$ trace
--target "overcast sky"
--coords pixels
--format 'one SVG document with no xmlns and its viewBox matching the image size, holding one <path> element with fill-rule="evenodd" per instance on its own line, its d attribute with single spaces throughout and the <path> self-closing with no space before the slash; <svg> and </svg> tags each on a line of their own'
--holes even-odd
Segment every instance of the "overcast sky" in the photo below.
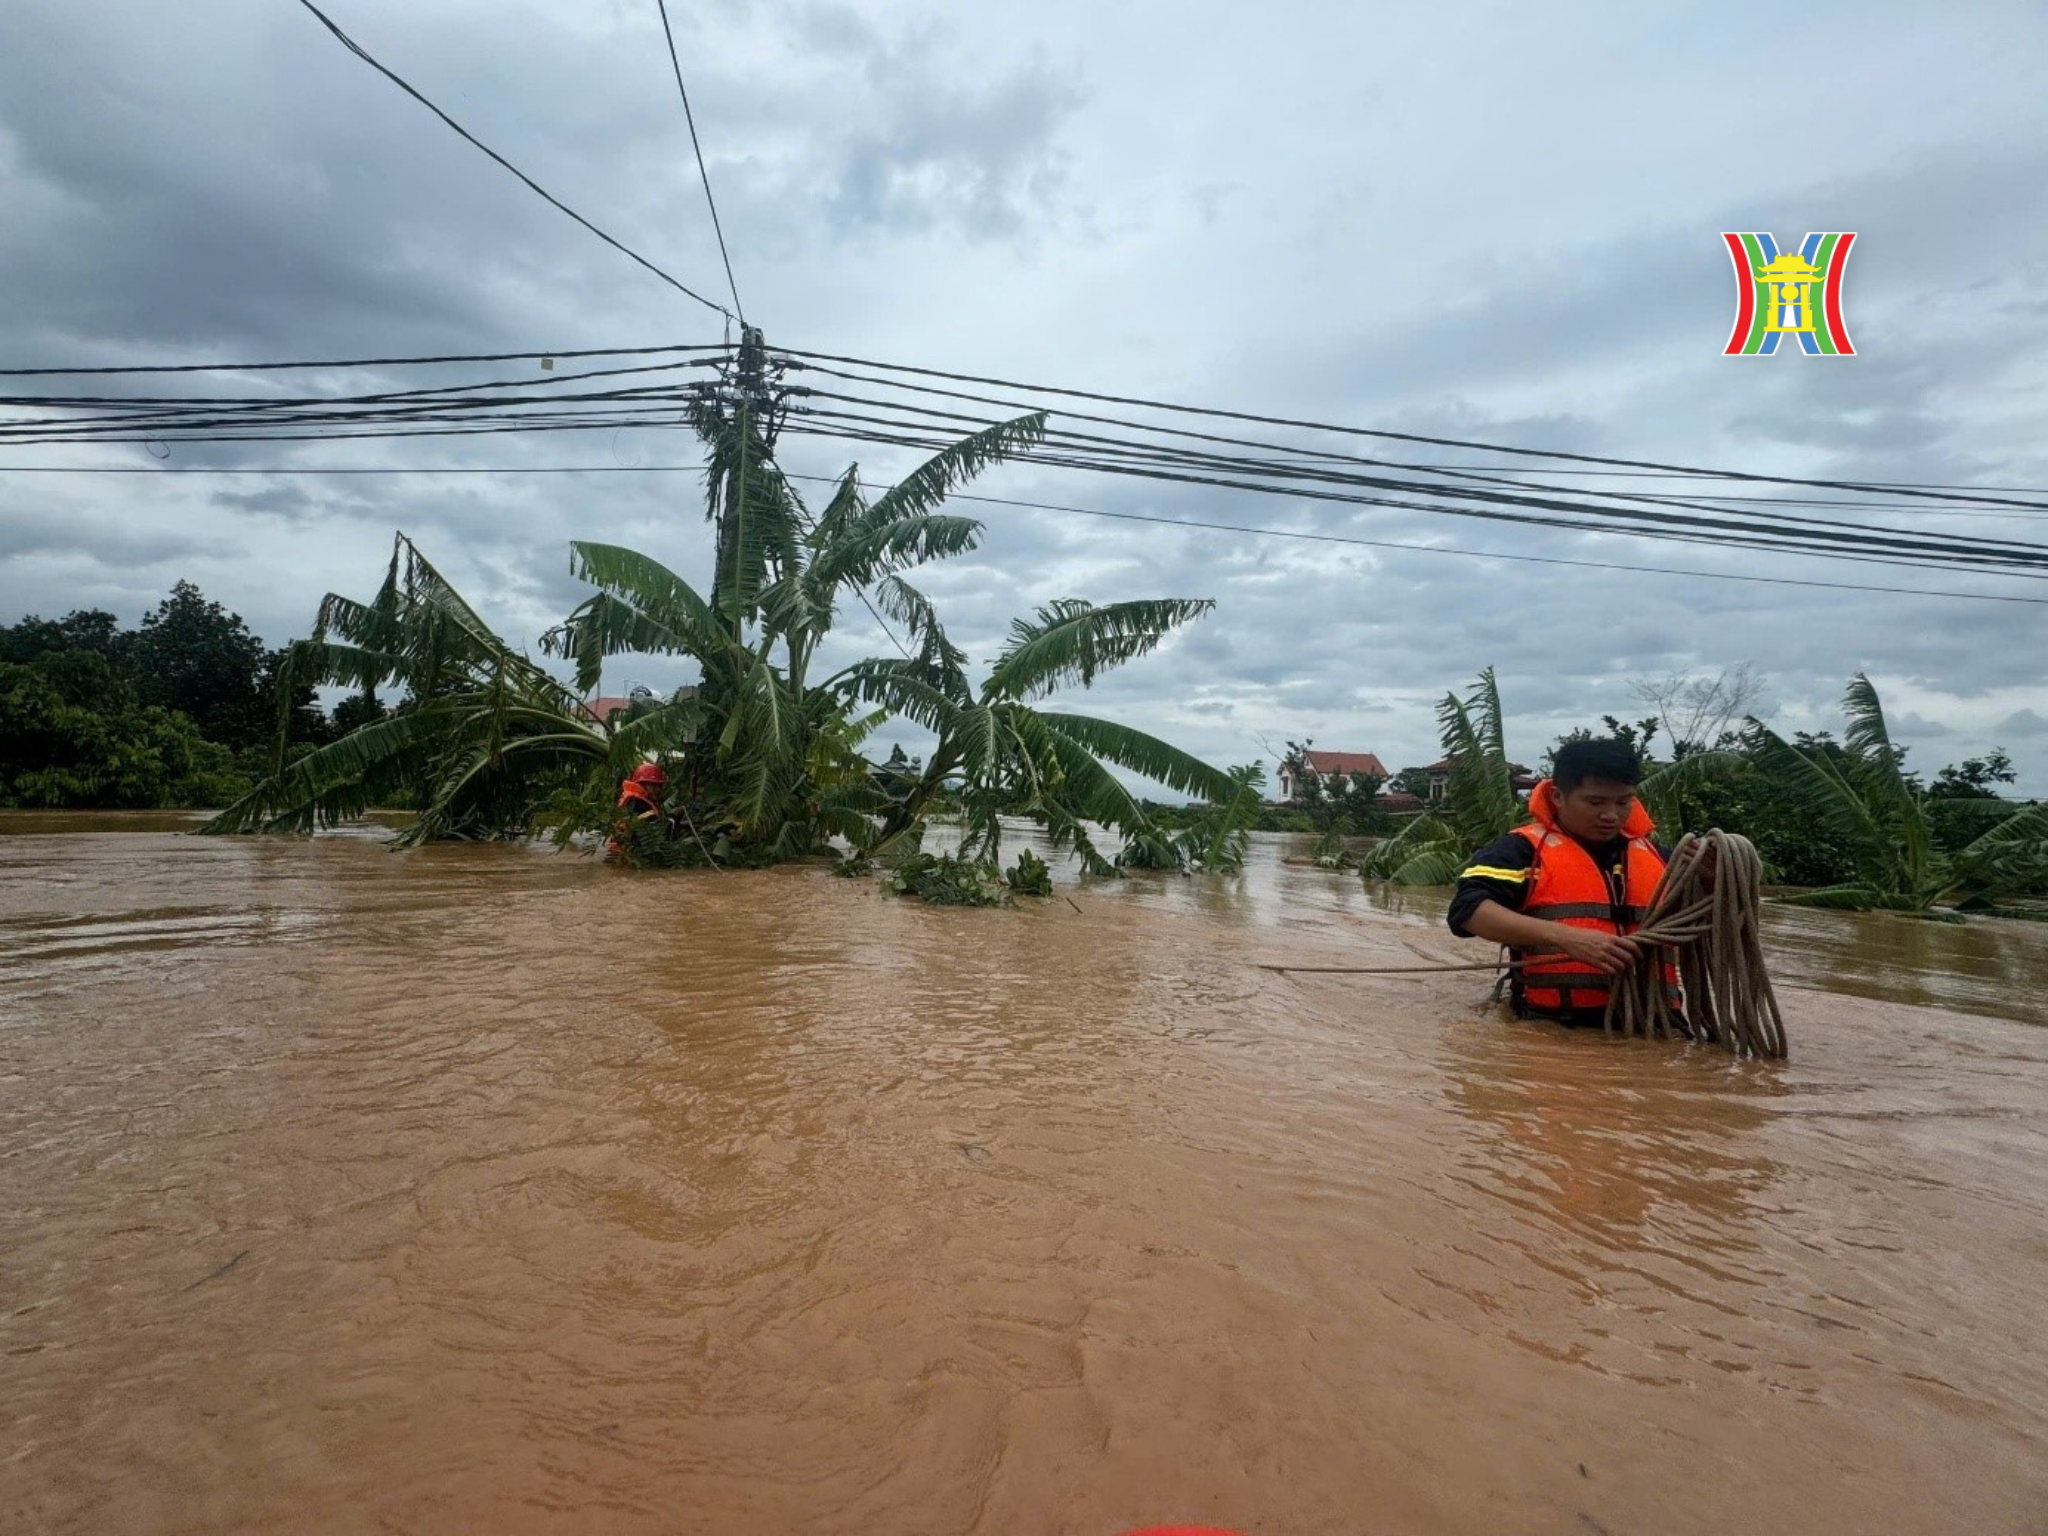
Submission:
<svg viewBox="0 0 2048 1536">
<path fill-rule="evenodd" d="M 2048 17 L 2038 4 L 1589 5 L 889 4 L 688 5 L 670 6 L 745 309 L 775 343 L 1134 395 L 1597 454 L 1843 478 L 2048 487 Z M 292 0 L 6 0 L 0 46 L 0 366 L 500 351 L 718 341 L 722 324 L 533 197 L 348 53 Z M 1294 736 L 1408 765 L 1435 759 L 1433 700 L 1496 665 L 1518 756 L 1533 762 L 1561 729 L 1633 710 L 1628 678 L 1753 662 L 1767 674 L 1781 729 L 1831 727 L 1849 674 L 1868 670 L 1923 770 L 2004 744 L 2032 793 L 2048 793 L 2048 607 L 1596 571 L 1273 540 L 980 506 L 990 532 L 980 553 L 919 577 L 973 655 L 991 656 L 1010 617 L 1057 597 L 1212 596 L 1216 612 L 1166 650 L 1072 700 L 1231 763 Z M 509 638 L 529 645 L 583 595 L 566 566 L 572 537 L 630 543 L 701 579 L 709 560 L 697 481 L 687 474 L 413 477 L 27 475 L 15 464 L 152 464 L 142 449 L 0 449 L 0 619 L 102 605 L 132 624 L 180 577 L 195 580 L 275 645 L 305 631 L 323 592 L 373 590 L 395 527 L 410 533 Z M 653 0 L 330 0 L 356 39 L 566 201 L 707 294 L 723 285 Z M 974 487 L 993 496 L 1614 563 L 2013 593 L 2024 583 L 1458 521 L 1013 465 Z M 1721 230 L 1859 230 L 1845 291 L 1856 358 L 1723 358 L 1735 297 Z M 687 463 L 682 431 L 175 449 L 168 467 Z M 797 473 L 907 468 L 889 451 L 798 438 L 781 457 Z M 1899 524 L 2048 541 L 2048 517 L 1915 513 Z M 683 681 L 673 663 L 628 663 L 605 686 Z M 886 646 L 863 613 L 846 616 L 840 655 Z M 322 390 L 405 385 L 357 373 L 309 381 Z"/>
</svg>

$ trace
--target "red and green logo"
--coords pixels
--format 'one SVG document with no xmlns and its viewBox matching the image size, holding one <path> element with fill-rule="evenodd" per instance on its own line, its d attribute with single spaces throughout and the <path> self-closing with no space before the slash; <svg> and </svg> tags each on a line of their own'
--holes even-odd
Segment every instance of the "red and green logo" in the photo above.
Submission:
<svg viewBox="0 0 2048 1536">
<path fill-rule="evenodd" d="M 1754 355 L 1775 353 L 1782 337 L 1793 336 L 1808 355 L 1855 355 L 1842 313 L 1842 281 L 1856 232 L 1807 233 L 1797 252 L 1780 252 L 1771 233 L 1722 233 L 1733 264 L 1738 288 L 1738 313 L 1723 355 Z"/>
</svg>

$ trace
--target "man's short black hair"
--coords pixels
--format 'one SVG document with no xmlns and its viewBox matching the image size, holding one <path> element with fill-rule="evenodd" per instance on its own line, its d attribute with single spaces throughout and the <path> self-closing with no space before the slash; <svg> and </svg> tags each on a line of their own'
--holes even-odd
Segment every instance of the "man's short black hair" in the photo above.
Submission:
<svg viewBox="0 0 2048 1536">
<path fill-rule="evenodd" d="M 1616 737 L 1569 742 L 1555 753 L 1552 776 L 1560 792 L 1570 792 L 1591 779 L 1634 786 L 1641 778 L 1641 765 L 1636 751 L 1625 741 Z"/>
</svg>

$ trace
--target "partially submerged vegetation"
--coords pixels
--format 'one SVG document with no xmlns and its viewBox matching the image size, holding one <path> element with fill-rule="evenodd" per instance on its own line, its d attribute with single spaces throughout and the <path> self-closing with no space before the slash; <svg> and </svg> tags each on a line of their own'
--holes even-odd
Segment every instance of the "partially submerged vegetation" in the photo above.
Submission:
<svg viewBox="0 0 2048 1536">
<path fill-rule="evenodd" d="M 1752 720 L 1745 767 L 1767 779 L 1801 821 L 1834 840 L 1842 854 L 1832 882 L 1785 898 L 1799 904 L 1848 910 L 1883 910 L 1927 914 L 1943 909 L 1988 910 L 2019 897 L 2048 892 L 2048 803 L 2016 808 L 1993 795 L 1941 793 L 1945 785 L 1924 786 L 1903 768 L 1904 750 L 1891 742 L 1877 689 L 1860 673 L 1850 684 L 1843 704 L 1849 721 L 1841 741 L 1812 737 L 1790 742 Z"/>
<path fill-rule="evenodd" d="M 984 525 L 940 510 L 949 490 L 1042 436 L 1044 417 L 1030 415 L 965 438 L 871 501 L 851 467 L 815 514 L 781 474 L 759 412 L 706 399 L 691 418 L 707 449 L 708 517 L 715 535 L 714 577 L 708 594 L 645 553 L 590 541 L 571 544 L 572 569 L 596 591 L 541 642 L 575 668 L 573 688 L 505 643 L 403 534 L 372 599 L 326 598 L 311 636 L 288 649 L 287 681 L 403 696 L 391 712 L 296 758 L 280 752 L 264 779 L 207 827 L 213 832 L 304 831 L 357 816 L 374 804 L 418 807 L 404 841 L 553 834 L 560 842 L 612 836 L 625 860 L 641 866 L 756 865 L 847 851 L 858 867 L 880 865 L 900 889 L 947 902 L 1049 887 L 1043 862 L 1000 872 L 1003 817 L 1028 818 L 1093 874 L 1124 867 L 1221 868 L 1239 863 L 1261 799 L 1257 768 L 1225 772 L 1120 721 L 1043 707 L 1047 696 L 1140 658 L 1213 606 L 1207 599 L 1159 598 L 1103 604 L 1064 598 L 1015 621 L 995 663 L 976 681 L 930 599 L 907 579 L 917 567 L 975 549 Z M 612 723 L 581 707 L 610 659 L 660 655 L 694 662 L 701 681 Z M 863 600 L 902 628 L 901 655 L 867 657 L 819 678 L 817 659 L 845 604 Z M 917 772 L 866 758 L 865 741 L 886 720 L 913 722 L 936 740 Z M 1158 827 L 1114 771 L 1121 768 L 1210 806 L 1181 829 Z M 623 824 L 613 801 L 623 775 L 651 760 L 668 776 L 659 816 Z M 960 848 L 936 858 L 921 849 L 931 815 L 944 808 L 961 820 Z"/>
</svg>

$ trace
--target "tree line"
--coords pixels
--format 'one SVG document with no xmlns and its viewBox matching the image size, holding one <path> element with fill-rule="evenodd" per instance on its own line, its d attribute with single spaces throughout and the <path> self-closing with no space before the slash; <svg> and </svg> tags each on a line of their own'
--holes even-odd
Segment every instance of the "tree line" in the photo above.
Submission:
<svg viewBox="0 0 2048 1536">
<path fill-rule="evenodd" d="M 285 651 L 266 647 L 241 618 L 183 580 L 131 629 L 105 609 L 77 609 L 56 620 L 30 615 L 0 629 L 0 808 L 152 809 L 219 806 L 240 797 L 268 770 L 279 747 L 296 753 L 333 739 L 380 706 L 349 698 L 330 716 L 322 711 L 310 686 L 287 686 L 283 676 Z"/>
</svg>

